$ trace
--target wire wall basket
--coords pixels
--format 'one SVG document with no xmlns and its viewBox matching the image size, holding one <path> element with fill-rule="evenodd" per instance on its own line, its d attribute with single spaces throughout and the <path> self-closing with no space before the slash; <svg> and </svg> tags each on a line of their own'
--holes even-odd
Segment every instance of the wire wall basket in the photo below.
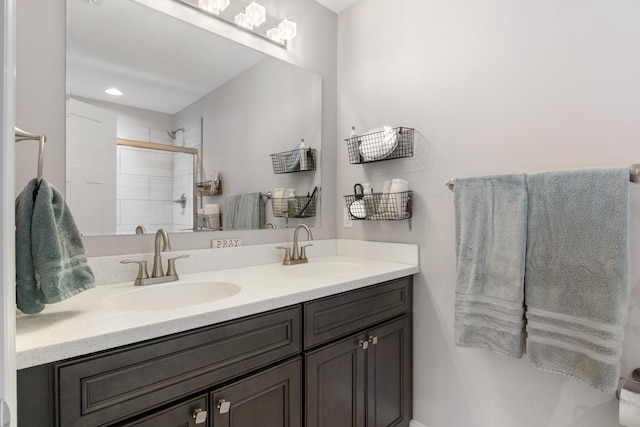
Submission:
<svg viewBox="0 0 640 427">
<path fill-rule="evenodd" d="M 408 219 L 412 217 L 412 191 L 406 191 L 407 192 L 387 193 L 352 194 L 344 196 L 350 217 L 354 220 L 382 220 L 395 221 Z"/>
<path fill-rule="evenodd" d="M 316 195 L 310 196 L 300 196 L 285 198 L 271 198 L 272 203 L 273 213 L 275 217 L 296 218 L 303 218 L 314 217 L 316 214 Z"/>
<path fill-rule="evenodd" d="M 196 182 L 196 187 L 198 196 L 207 196 L 222 195 L 222 189 L 221 182 L 220 178 L 215 180 L 211 180 L 202 182 Z"/>
<path fill-rule="evenodd" d="M 293 150 L 279 153 L 271 154 L 272 165 L 274 174 L 280 174 L 296 172 L 311 171 L 316 169 L 317 150 L 309 148 L 297 148 Z"/>
<path fill-rule="evenodd" d="M 346 139 L 350 163 L 357 164 L 402 158 L 413 157 L 414 135 L 414 129 L 405 127 L 381 127 L 380 130 L 361 135 L 357 135 Z"/>
<path fill-rule="evenodd" d="M 216 214 L 197 214 L 197 229 L 216 230 L 222 230 L 222 226 L 221 215 L 220 213 Z"/>
</svg>

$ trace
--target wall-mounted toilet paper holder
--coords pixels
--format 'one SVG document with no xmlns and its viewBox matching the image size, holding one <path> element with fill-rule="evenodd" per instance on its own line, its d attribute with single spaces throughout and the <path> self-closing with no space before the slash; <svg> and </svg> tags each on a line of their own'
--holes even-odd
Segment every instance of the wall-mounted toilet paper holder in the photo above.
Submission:
<svg viewBox="0 0 640 427">
<path fill-rule="evenodd" d="M 620 395 L 621 388 L 626 387 L 630 390 L 636 393 L 640 393 L 640 368 L 635 368 L 631 374 L 631 378 L 620 377 L 620 379 L 616 393 L 616 397 L 619 401 Z"/>
</svg>

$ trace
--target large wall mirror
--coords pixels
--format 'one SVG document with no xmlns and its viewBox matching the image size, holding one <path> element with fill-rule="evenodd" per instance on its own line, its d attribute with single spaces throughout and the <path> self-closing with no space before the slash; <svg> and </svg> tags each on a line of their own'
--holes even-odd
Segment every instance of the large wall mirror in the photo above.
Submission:
<svg viewBox="0 0 640 427">
<path fill-rule="evenodd" d="M 108 1 L 67 0 L 67 153 L 66 157 L 67 199 L 84 235 L 134 234 L 142 228 L 150 234 L 162 227 L 174 233 L 204 230 L 291 227 L 303 222 L 313 226 L 319 226 L 322 80 L 321 76 L 224 38 L 189 23 L 130 0 Z M 152 144 L 141 150 L 124 144 L 118 145 L 118 140 Z M 155 150 L 156 144 L 179 147 L 185 150 Z M 118 89 L 122 94 L 108 94 L 106 89 Z M 210 220 L 218 212 L 222 215 L 218 222 Z M 210 191 L 217 181 L 221 191 Z"/>
</svg>

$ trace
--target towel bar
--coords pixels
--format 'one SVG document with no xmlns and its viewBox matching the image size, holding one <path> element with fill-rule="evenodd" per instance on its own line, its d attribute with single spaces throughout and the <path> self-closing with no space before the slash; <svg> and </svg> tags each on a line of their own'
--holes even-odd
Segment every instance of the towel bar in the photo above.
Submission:
<svg viewBox="0 0 640 427">
<path fill-rule="evenodd" d="M 631 385 L 631 389 L 637 392 L 640 392 L 640 368 L 635 368 L 631 374 L 631 378 L 620 377 L 618 388 L 616 392 L 616 397 L 619 401 L 620 397 L 621 388 L 627 384 Z"/>
<path fill-rule="evenodd" d="M 30 140 L 34 140 L 39 141 L 38 162 L 37 175 L 37 179 L 38 185 L 41 181 L 42 177 L 43 166 L 44 152 L 44 145 L 46 141 L 46 135 L 41 135 L 28 132 L 21 129 L 17 127 L 14 127 L 15 138 L 15 142 L 20 142 Z"/>
<path fill-rule="evenodd" d="M 630 165 L 630 181 L 636 183 L 640 182 L 640 164 L 634 164 Z M 454 190 L 455 184 L 455 179 L 453 178 L 445 182 L 445 186 L 449 188 L 452 192 Z"/>
</svg>

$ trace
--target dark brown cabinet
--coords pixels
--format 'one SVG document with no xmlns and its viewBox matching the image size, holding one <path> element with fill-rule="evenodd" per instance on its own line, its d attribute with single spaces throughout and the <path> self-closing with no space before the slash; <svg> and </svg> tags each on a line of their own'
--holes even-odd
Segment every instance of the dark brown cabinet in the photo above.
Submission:
<svg viewBox="0 0 640 427">
<path fill-rule="evenodd" d="M 411 414 L 411 323 L 409 316 L 398 319 L 312 351 L 305 355 L 306 377 L 306 427 L 376 427 L 409 426 Z"/>
<path fill-rule="evenodd" d="M 296 359 L 227 386 L 211 393 L 211 401 L 214 406 L 212 420 L 212 426 L 217 427 L 301 427 L 302 409 L 301 399 L 302 391 L 302 364 L 300 358 Z"/>
<path fill-rule="evenodd" d="M 306 427 L 408 427 L 411 418 L 412 360 L 411 321 L 412 299 L 412 277 L 408 277 L 304 303 L 304 337 L 306 377 L 305 388 Z"/>
<path fill-rule="evenodd" d="M 367 365 L 367 427 L 409 426 L 411 418 L 412 363 L 411 317 L 404 317 L 397 320 L 367 331 L 369 346 L 366 351 Z"/>
<path fill-rule="evenodd" d="M 18 421 L 20 426 L 55 427 L 152 427 L 392 427 L 408 427 L 411 414 L 411 332 L 412 278 L 408 277 L 227 322 L 73 359 L 38 366 L 18 371 Z"/>
<path fill-rule="evenodd" d="M 114 425 L 142 415 L 155 408 L 161 411 L 164 406 L 231 380 L 301 353 L 301 306 L 293 306 L 208 327 L 181 333 L 97 354 L 22 370 L 18 374 L 18 420 L 20 425 L 31 426 L 90 427 Z"/>
<path fill-rule="evenodd" d="M 359 343 L 363 343 L 366 338 L 365 334 L 359 334 L 329 345 L 305 355 L 306 377 L 306 427 L 365 427 L 366 365 L 365 353 Z"/>
</svg>

